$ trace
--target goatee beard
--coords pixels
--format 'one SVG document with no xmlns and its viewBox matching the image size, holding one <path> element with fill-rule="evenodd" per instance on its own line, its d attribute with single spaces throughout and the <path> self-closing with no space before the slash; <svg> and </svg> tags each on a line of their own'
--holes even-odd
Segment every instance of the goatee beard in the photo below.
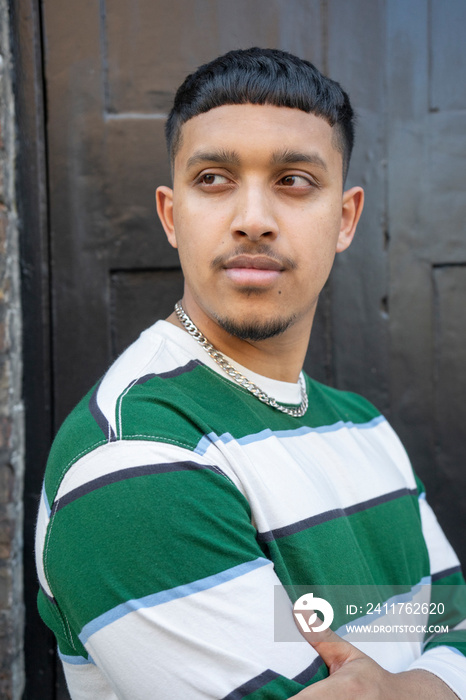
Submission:
<svg viewBox="0 0 466 700">
<path fill-rule="evenodd" d="M 216 320 L 221 327 L 231 335 L 243 340 L 256 341 L 262 341 L 279 335 L 286 331 L 294 321 L 294 317 L 283 319 L 275 319 L 265 322 L 237 322 L 228 318 L 223 318 L 216 316 Z"/>
</svg>

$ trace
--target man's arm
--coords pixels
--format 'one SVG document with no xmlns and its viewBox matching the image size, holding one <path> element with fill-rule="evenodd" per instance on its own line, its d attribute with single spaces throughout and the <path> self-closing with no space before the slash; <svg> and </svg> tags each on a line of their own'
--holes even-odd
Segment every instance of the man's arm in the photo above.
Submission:
<svg viewBox="0 0 466 700">
<path fill-rule="evenodd" d="M 159 700 L 188 697 L 192 700 L 220 699 L 238 691 L 236 698 L 255 693 L 254 697 L 281 700 L 301 691 L 313 677 L 322 678 L 327 672 L 314 651 L 306 645 L 273 642 L 273 591 L 279 583 L 272 563 L 265 556 L 257 542 L 249 505 L 243 495 L 219 469 L 200 456 L 178 446 L 136 440 L 112 442 L 83 457 L 61 488 L 51 509 L 43 546 L 43 590 L 41 594 L 41 613 L 58 637 L 60 653 L 69 683 L 81 688 L 88 685 L 91 699 L 97 683 L 107 683 L 120 700 L 145 700 L 156 695 Z"/>
<path fill-rule="evenodd" d="M 466 659 L 463 654 L 466 648 L 466 589 L 457 556 L 445 536 L 432 510 L 425 499 L 425 490 L 421 481 L 417 478 L 422 526 L 430 561 L 432 585 L 432 600 L 436 605 L 440 602 L 445 608 L 444 614 L 428 620 L 436 624 L 445 623 L 450 627 L 449 632 L 427 637 L 424 652 L 411 666 L 409 670 L 399 673 L 390 673 L 353 645 L 339 637 L 329 629 L 322 632 L 305 632 L 298 626 L 300 632 L 319 654 L 329 669 L 329 677 L 305 689 L 292 698 L 303 700 L 350 700 L 354 699 L 407 700 L 453 700 L 466 697 Z"/>
</svg>

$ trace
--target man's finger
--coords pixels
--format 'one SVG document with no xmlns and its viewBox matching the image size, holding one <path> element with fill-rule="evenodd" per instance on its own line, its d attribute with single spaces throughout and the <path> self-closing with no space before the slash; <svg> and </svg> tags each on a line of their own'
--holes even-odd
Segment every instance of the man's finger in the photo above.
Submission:
<svg viewBox="0 0 466 700">
<path fill-rule="evenodd" d="M 298 628 L 303 637 L 308 641 L 322 658 L 329 669 L 331 675 L 345 664 L 356 659 L 366 658 L 366 655 L 350 643 L 344 640 L 329 628 L 322 631 L 314 631 L 308 627 L 309 631 L 305 631 L 296 613 L 294 613 L 294 618 Z M 319 626 L 322 622 L 316 615 L 316 620 L 312 627 Z"/>
</svg>

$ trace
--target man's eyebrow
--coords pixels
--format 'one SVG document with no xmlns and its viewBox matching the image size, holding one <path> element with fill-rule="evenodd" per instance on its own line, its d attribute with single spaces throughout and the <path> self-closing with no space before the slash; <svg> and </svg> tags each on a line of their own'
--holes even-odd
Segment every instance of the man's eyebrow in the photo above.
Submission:
<svg viewBox="0 0 466 700">
<path fill-rule="evenodd" d="M 240 164 L 240 159 L 238 153 L 234 151 L 224 150 L 220 150 L 216 151 L 199 151 L 194 153 L 187 161 L 187 169 L 197 165 L 208 162 L 212 163 L 238 165 Z"/>
<path fill-rule="evenodd" d="M 271 160 L 272 165 L 277 165 L 299 163 L 303 162 L 318 166 L 327 172 L 327 165 L 318 153 L 308 153 L 297 151 L 292 151 L 286 148 L 285 150 L 274 153 Z"/>
</svg>

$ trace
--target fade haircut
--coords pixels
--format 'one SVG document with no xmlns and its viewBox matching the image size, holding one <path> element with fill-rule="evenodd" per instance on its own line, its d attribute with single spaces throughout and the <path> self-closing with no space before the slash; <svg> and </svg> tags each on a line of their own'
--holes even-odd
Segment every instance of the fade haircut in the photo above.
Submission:
<svg viewBox="0 0 466 700">
<path fill-rule="evenodd" d="M 298 109 L 324 119 L 334 129 L 335 145 L 342 155 L 343 163 L 343 182 L 346 177 L 354 140 L 354 115 L 348 96 L 338 83 L 325 76 L 312 64 L 289 53 L 275 49 L 264 49 L 255 47 L 245 50 L 233 50 L 200 67 L 186 78 L 176 93 L 173 107 L 167 119 L 165 130 L 168 151 L 172 166 L 181 144 L 181 132 L 183 124 L 193 117 L 223 105 L 252 104 L 281 106 Z"/>
</svg>

